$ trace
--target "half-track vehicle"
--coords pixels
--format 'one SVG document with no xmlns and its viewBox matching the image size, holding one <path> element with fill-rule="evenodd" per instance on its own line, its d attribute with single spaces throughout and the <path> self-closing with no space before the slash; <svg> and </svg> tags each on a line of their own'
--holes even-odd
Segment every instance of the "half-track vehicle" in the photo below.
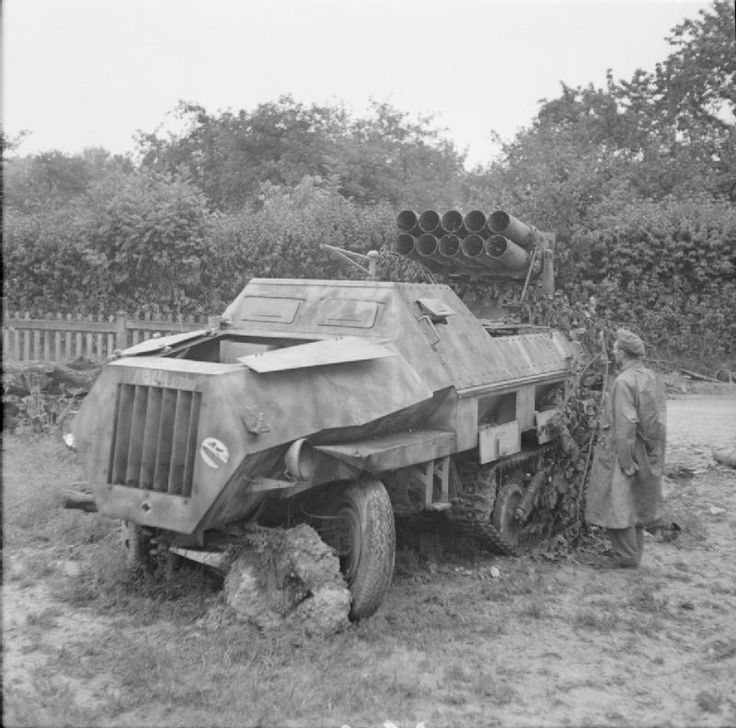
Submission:
<svg viewBox="0 0 736 728">
<path fill-rule="evenodd" d="M 477 318 L 447 284 L 367 281 L 258 279 L 251 280 L 211 329 L 151 339 L 129 348 L 105 366 L 73 422 L 74 444 L 89 480 L 98 511 L 125 523 L 125 543 L 133 560 L 144 558 L 152 546 L 203 554 L 226 549 L 251 528 L 311 523 L 337 554 L 352 596 L 352 617 L 365 618 L 377 610 L 392 580 L 395 549 L 395 514 L 443 511 L 502 553 L 514 553 L 520 531 L 541 487 L 551 479 L 554 406 L 581 354 L 580 347 L 556 330 Z M 552 238 L 507 216 L 504 240 L 480 236 L 436 251 L 422 231 L 402 230 L 396 244 L 400 253 L 459 270 L 465 265 L 473 276 L 488 273 L 526 282 L 538 275 L 550 281 Z M 511 250 L 509 267 L 497 260 Z"/>
</svg>

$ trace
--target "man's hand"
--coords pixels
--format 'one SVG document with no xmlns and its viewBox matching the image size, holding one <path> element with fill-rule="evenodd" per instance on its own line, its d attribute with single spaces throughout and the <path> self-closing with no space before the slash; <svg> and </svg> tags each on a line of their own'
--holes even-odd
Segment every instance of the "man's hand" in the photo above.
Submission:
<svg viewBox="0 0 736 728">
<path fill-rule="evenodd" d="M 638 465 L 634 464 L 628 468 L 622 469 L 625 475 L 630 477 L 634 475 L 638 470 Z"/>
</svg>

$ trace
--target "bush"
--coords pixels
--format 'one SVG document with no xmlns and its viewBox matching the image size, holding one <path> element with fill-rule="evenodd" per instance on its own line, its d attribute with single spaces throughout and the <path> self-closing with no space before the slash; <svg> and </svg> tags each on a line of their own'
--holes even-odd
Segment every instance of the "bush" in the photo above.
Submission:
<svg viewBox="0 0 736 728">
<path fill-rule="evenodd" d="M 362 254 L 389 247 L 394 234 L 394 216 L 388 205 L 360 206 L 342 197 L 330 183 L 318 178 L 306 177 L 292 189 L 273 186 L 264 188 L 262 209 L 232 214 L 216 214 L 211 217 L 211 257 L 203 277 L 206 306 L 209 311 L 222 310 L 252 277 L 335 279 L 362 279 L 365 274 L 331 251 L 319 247 L 323 243 Z"/>
<path fill-rule="evenodd" d="M 596 311 L 605 318 L 637 330 L 655 351 L 657 356 L 714 368 L 727 363 L 736 355 L 736 276 L 736 210 L 727 203 L 671 200 L 661 202 L 637 201 L 613 210 L 601 211 L 565 245 L 560 246 L 556 263 L 559 283 L 573 300 L 586 301 L 592 296 L 596 299 Z"/>
<path fill-rule="evenodd" d="M 202 268 L 208 256 L 207 212 L 203 196 L 184 181 L 150 173 L 111 173 L 90 186 L 86 193 L 64 206 L 25 213 L 9 210 L 5 220 L 3 243 L 5 273 L 4 290 L 9 307 L 83 313 L 110 313 L 119 309 L 182 314 L 200 313 Z"/>
</svg>

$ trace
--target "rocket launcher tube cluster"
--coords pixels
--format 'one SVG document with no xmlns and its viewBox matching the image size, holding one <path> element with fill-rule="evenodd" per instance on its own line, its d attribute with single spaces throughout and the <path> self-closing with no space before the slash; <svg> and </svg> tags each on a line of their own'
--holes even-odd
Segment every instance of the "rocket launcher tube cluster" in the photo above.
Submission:
<svg viewBox="0 0 736 728">
<path fill-rule="evenodd" d="M 480 210 L 472 210 L 464 215 L 459 210 L 453 209 L 440 213 L 435 210 L 426 210 L 420 213 L 405 208 L 397 216 L 398 235 L 394 244 L 394 250 L 401 255 L 427 264 L 432 270 L 459 273 L 465 272 L 475 276 L 523 278 L 527 273 L 532 259 L 531 253 L 536 246 L 543 246 L 543 235 L 536 228 L 521 221 L 501 209 L 488 215 Z"/>
<path fill-rule="evenodd" d="M 472 210 L 464 216 L 459 210 L 451 209 L 441 214 L 435 210 L 425 210 L 419 214 L 413 210 L 404 209 L 396 216 L 399 233 L 394 243 L 394 250 L 402 256 L 422 262 L 436 272 L 468 273 L 475 275 L 521 278 L 527 274 L 534 248 L 542 246 L 542 239 L 549 234 L 541 234 L 535 227 L 519 220 L 503 210 L 499 210 L 487 215 L 480 210 Z M 533 274 L 538 273 L 536 264 Z"/>
</svg>

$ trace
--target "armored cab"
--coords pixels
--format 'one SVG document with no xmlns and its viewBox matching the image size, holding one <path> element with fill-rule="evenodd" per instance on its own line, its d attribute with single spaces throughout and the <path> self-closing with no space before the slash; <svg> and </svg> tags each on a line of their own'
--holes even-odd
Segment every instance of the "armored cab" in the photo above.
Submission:
<svg viewBox="0 0 736 728">
<path fill-rule="evenodd" d="M 249 527 L 291 525 L 300 520 L 311 522 L 338 554 L 353 596 L 352 615 L 359 619 L 376 611 L 392 579 L 395 544 L 394 514 L 443 510 L 506 554 L 514 551 L 519 530 L 541 484 L 550 477 L 549 451 L 555 404 L 581 351 L 558 331 L 525 326 L 503 326 L 476 318 L 448 285 L 363 281 L 253 279 L 227 309 L 216 328 L 150 340 L 128 349 L 105 367 L 74 421 L 75 442 L 99 511 L 126 523 L 127 545 L 136 559 L 152 537 L 171 548 L 206 551 L 225 548 Z"/>
</svg>

